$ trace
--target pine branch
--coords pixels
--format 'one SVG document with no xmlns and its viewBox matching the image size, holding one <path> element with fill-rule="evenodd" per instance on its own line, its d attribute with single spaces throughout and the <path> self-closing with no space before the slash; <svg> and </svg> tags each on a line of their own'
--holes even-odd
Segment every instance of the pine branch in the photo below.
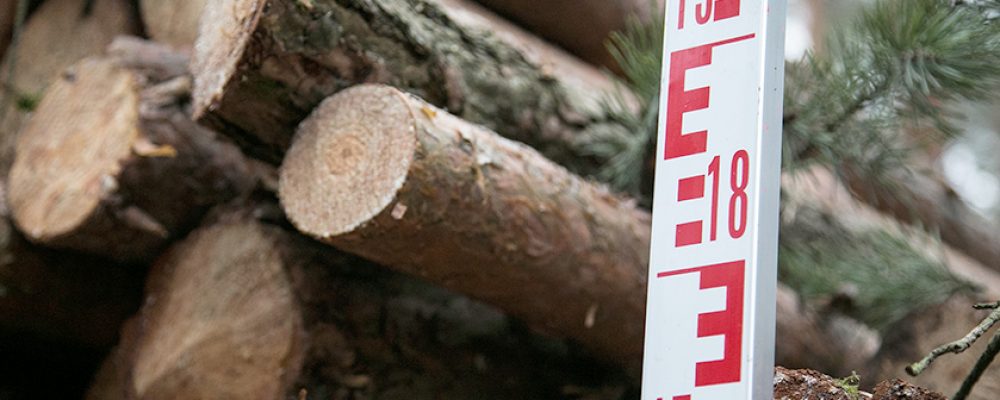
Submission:
<svg viewBox="0 0 1000 400">
<path fill-rule="evenodd" d="M 629 128 L 628 133 L 596 131 L 580 139 L 579 147 L 583 153 L 609 160 L 597 173 L 598 179 L 609 183 L 616 189 L 648 202 L 651 192 L 643 184 L 645 176 L 653 174 L 647 160 L 651 158 L 650 150 L 655 142 L 659 103 L 658 98 L 661 69 L 664 25 L 661 17 L 654 17 L 648 23 L 634 16 L 626 22 L 626 30 L 612 34 L 608 44 L 609 51 L 624 72 L 629 90 L 637 95 L 640 103 L 638 115 L 631 111 L 627 100 L 619 93 L 610 93 L 603 107 Z M 657 1 L 649 1 L 650 15 L 661 15 Z"/>
<path fill-rule="evenodd" d="M 842 312 L 882 332 L 917 309 L 939 303 L 953 294 L 971 288 L 970 284 L 955 277 L 940 261 L 929 258 L 915 248 L 903 237 L 887 231 L 847 229 L 833 216 L 791 200 L 783 210 L 779 260 L 779 279 L 802 295 L 804 299 L 821 303 L 839 299 L 845 300 L 849 305 Z"/>
<path fill-rule="evenodd" d="M 801 60 L 789 64 L 786 88 L 785 167 L 790 170 L 819 163 L 836 169 L 845 164 L 865 167 L 865 172 L 877 177 L 882 172 L 901 167 L 910 149 L 900 146 L 900 132 L 904 126 L 931 126 L 929 141 L 951 138 L 957 131 L 953 122 L 960 116 L 948 107 L 957 101 L 989 98 L 1000 85 L 1000 25 L 995 23 L 998 0 L 953 2 L 949 0 L 881 0 L 866 8 L 851 24 L 844 24 L 827 38 L 823 55 L 808 55 Z M 621 64 L 632 89 L 644 99 L 642 114 L 648 116 L 658 104 L 653 100 L 659 88 L 663 23 L 659 17 L 653 24 L 631 21 L 626 30 L 613 36 L 609 46 L 617 61 Z M 635 129 L 633 135 L 594 135 L 580 140 L 583 151 L 610 156 L 613 160 L 601 171 L 600 177 L 620 189 L 635 193 L 650 152 L 642 150 L 656 133 L 656 118 L 637 118 L 621 113 Z M 607 108 L 621 110 L 626 108 L 612 96 Z"/>
<path fill-rule="evenodd" d="M 917 377 L 923 372 L 938 358 L 943 355 L 951 353 L 956 354 L 962 353 L 968 349 L 984 334 L 997 323 L 1000 322 L 1000 301 L 989 306 L 995 310 L 966 336 L 953 342 L 946 344 L 934 349 L 925 357 L 921 360 L 906 367 L 906 372 L 912 376 Z M 986 308 L 981 305 L 975 308 Z"/>
<path fill-rule="evenodd" d="M 857 17 L 853 24 L 844 24 L 827 39 L 827 51 L 820 55 L 809 55 L 788 66 L 786 106 L 786 168 L 804 167 L 818 163 L 836 169 L 845 164 L 879 167 L 867 170 L 874 175 L 900 167 L 910 149 L 901 147 L 900 132 L 904 127 L 929 125 L 927 142 L 951 138 L 957 131 L 953 122 L 961 116 L 949 109 L 956 101 L 982 99 L 993 95 L 1000 81 L 1000 28 L 989 12 L 978 6 L 954 5 L 944 0 L 881 0 L 869 7 Z"/>
</svg>

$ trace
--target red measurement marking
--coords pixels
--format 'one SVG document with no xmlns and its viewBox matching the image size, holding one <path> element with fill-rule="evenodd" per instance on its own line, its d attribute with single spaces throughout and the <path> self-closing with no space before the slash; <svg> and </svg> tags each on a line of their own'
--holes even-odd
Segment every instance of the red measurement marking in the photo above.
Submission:
<svg viewBox="0 0 1000 400">
<path fill-rule="evenodd" d="M 684 28 L 685 12 L 686 4 L 686 0 L 680 0 L 679 5 L 678 31 L 679 30 Z"/>
<path fill-rule="evenodd" d="M 687 70 L 712 64 L 712 52 L 715 47 L 747 40 L 754 38 L 755 34 L 747 35 L 677 51 L 671 53 L 671 64 L 669 74 L 670 82 L 668 86 L 667 115 L 665 146 L 665 159 L 671 159 L 706 152 L 708 131 L 701 131 L 683 134 L 683 118 L 685 113 L 709 108 L 710 89 L 708 86 L 685 91 L 686 74 Z"/>
<path fill-rule="evenodd" d="M 714 20 L 718 21 L 738 16 L 740 15 L 740 0 L 715 0 Z"/>
<path fill-rule="evenodd" d="M 714 361 L 700 362 L 696 364 L 695 386 L 699 387 L 739 382 L 741 378 L 744 285 L 745 261 L 738 261 L 701 267 L 658 273 L 657 277 L 661 278 L 696 273 L 700 273 L 700 289 L 726 288 L 726 309 L 721 311 L 701 314 L 698 317 L 698 338 L 722 336 L 724 343 L 723 359 Z"/>
<path fill-rule="evenodd" d="M 739 150 L 734 155 L 732 164 L 731 187 L 733 194 L 729 204 L 729 214 L 730 218 L 729 225 L 730 236 L 734 238 L 740 238 L 746 233 L 747 225 L 749 202 L 749 198 L 746 191 L 749 185 L 750 173 L 749 156 L 746 150 Z M 739 208 L 736 207 L 739 202 Z M 742 168 L 738 167 L 742 164 Z M 741 170 L 738 174 L 737 170 Z M 739 220 L 737 223 L 737 216 Z"/>
<path fill-rule="evenodd" d="M 717 240 L 718 232 L 718 214 L 720 170 L 720 166 L 721 160 L 720 156 L 715 156 L 709 166 L 708 173 L 712 178 L 712 194 L 711 201 L 710 224 L 710 240 L 713 241 Z"/>
<path fill-rule="evenodd" d="M 703 232 L 703 221 L 696 221 L 694 222 L 686 223 L 677 225 L 676 230 L 676 234 L 675 247 L 681 247 L 699 244 L 702 242 Z"/>
<path fill-rule="evenodd" d="M 685 201 L 697 199 L 704 197 L 705 189 L 705 176 L 698 176 L 680 179 L 678 185 L 678 201 Z"/>
<path fill-rule="evenodd" d="M 717 21 L 738 16 L 740 13 L 740 0 L 704 0 L 704 2 L 696 4 L 695 9 L 695 18 L 697 23 L 702 25 L 707 23 L 711 20 Z M 679 0 L 679 7 L 678 30 L 683 29 L 686 16 L 686 0 Z"/>
<path fill-rule="evenodd" d="M 684 395 L 680 396 L 675 396 L 674 395 L 673 400 L 691 400 L 691 395 Z M 662 400 L 661 398 L 660 400 Z"/>
</svg>

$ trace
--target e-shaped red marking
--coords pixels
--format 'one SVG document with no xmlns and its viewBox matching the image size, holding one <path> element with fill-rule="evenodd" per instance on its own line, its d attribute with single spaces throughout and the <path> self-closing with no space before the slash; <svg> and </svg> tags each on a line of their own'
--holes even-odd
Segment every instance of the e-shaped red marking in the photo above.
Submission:
<svg viewBox="0 0 1000 400">
<path fill-rule="evenodd" d="M 658 273 L 657 277 L 662 278 L 700 272 L 700 289 L 726 288 L 726 309 L 721 311 L 701 314 L 698 317 L 698 337 L 703 338 L 715 336 L 723 336 L 724 346 L 723 359 L 714 361 L 696 363 L 695 387 L 699 387 L 739 382 L 741 380 L 743 323 L 745 270 L 745 260 L 701 267 Z"/>
<path fill-rule="evenodd" d="M 710 90 L 708 86 L 690 90 L 685 90 L 686 75 L 687 70 L 712 64 L 712 54 L 715 47 L 747 40 L 754 38 L 755 34 L 742 36 L 673 52 L 671 56 L 666 115 L 667 116 L 665 146 L 665 160 L 706 152 L 708 131 L 702 131 L 683 134 L 683 118 L 685 113 L 709 108 Z"/>
</svg>

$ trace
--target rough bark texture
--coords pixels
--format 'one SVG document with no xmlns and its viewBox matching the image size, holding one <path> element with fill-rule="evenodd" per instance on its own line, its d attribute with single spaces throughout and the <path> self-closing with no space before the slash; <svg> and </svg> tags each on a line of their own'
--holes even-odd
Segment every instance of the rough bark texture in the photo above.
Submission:
<svg viewBox="0 0 1000 400">
<path fill-rule="evenodd" d="M 264 207 L 244 211 L 223 213 L 214 223 L 197 231 L 175 247 L 153 267 L 147 287 L 147 304 L 126 330 L 123 350 L 126 391 L 130 398 L 156 399 L 167 398 L 255 399 L 297 398 L 464 399 L 553 398 L 567 395 L 559 392 L 573 386 L 597 393 L 596 399 L 621 397 L 623 386 L 604 377 L 611 375 L 567 354 L 564 345 L 527 335 L 493 309 L 384 270 L 287 232 L 279 226 L 258 219 L 273 212 Z M 107 364 L 107 375 L 118 368 Z"/>
<path fill-rule="evenodd" d="M 638 371 L 643 342 L 644 296 L 649 237 L 649 214 L 600 187 L 571 174 L 528 147 L 503 138 L 485 128 L 464 121 L 399 90 L 383 86 L 364 85 L 344 91 L 321 104 L 302 126 L 282 168 L 279 194 L 290 219 L 301 231 L 354 253 L 491 303 L 543 330 L 574 339 L 606 359 Z"/>
<path fill-rule="evenodd" d="M 597 163 L 578 150 L 577 137 L 593 130 L 614 130 L 626 134 L 623 127 L 599 107 L 603 91 L 614 86 L 597 72 L 535 40 L 516 41 L 510 38 L 528 35 L 484 22 L 492 19 L 458 1 L 449 1 L 445 7 L 423 0 L 392 0 L 375 2 L 359 0 L 320 0 L 305 2 L 289 0 L 227 0 L 209 4 L 192 65 L 195 78 L 195 114 L 199 121 L 234 136 L 254 155 L 276 164 L 288 147 L 297 124 L 326 96 L 358 83 L 387 83 L 407 90 L 470 121 L 485 125 L 510 138 L 530 144 L 552 159 L 587 174 Z"/>
<path fill-rule="evenodd" d="M 203 9 L 208 0 L 174 0 L 170 1 L 158 0 L 140 0 L 139 6 L 146 31 L 150 38 L 159 42 L 165 43 L 179 49 L 188 49 L 192 48 L 197 37 L 200 17 Z"/>
<path fill-rule="evenodd" d="M 211 206 L 247 191 L 254 182 L 246 161 L 234 146 L 216 140 L 213 133 L 198 126 L 188 116 L 187 102 L 191 78 L 181 73 L 184 59 L 168 52 L 148 50 L 123 51 L 112 59 L 94 58 L 84 60 L 65 73 L 51 87 L 23 131 L 10 177 L 9 199 L 13 217 L 19 228 L 30 240 L 50 246 L 98 254 L 125 261 L 149 259 L 162 250 L 168 239 L 184 232 Z M 150 46 L 133 40 L 136 48 Z"/>
<path fill-rule="evenodd" d="M 4 82 L 6 91 L 0 105 L 0 147 L 11 150 L 18 132 L 30 113 L 33 103 L 39 99 L 47 86 L 61 71 L 85 57 L 102 52 L 115 36 L 137 33 L 137 25 L 131 3 L 126 0 L 95 0 L 88 6 L 88 0 L 47 0 L 34 11 L 24 27 L 16 54 L 12 61 L 6 57 L 4 63 L 13 62 L 13 75 L 8 77 L 6 67 L 0 73 L 0 81 Z M 0 152 L 0 174 L 5 177 L 13 158 L 13 152 Z"/>
<path fill-rule="evenodd" d="M 660 16 L 654 14 L 650 0 L 551 0 L 545 1 L 523 0 L 476 0 L 476 1 L 521 24 L 530 30 L 570 51 L 586 61 L 618 71 L 619 67 L 607 49 L 607 41 L 612 33 L 624 29 L 629 18 L 638 18 L 644 21 Z M 663 1 L 659 0 L 659 8 L 663 8 Z"/>
</svg>

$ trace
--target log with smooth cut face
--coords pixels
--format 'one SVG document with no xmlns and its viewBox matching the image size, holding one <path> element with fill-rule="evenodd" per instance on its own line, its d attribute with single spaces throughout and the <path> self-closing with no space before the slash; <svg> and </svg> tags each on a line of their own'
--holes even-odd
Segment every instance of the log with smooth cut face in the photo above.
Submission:
<svg viewBox="0 0 1000 400">
<path fill-rule="evenodd" d="M 16 222 L 30 239 L 41 242 L 56 241 L 70 233 L 99 210 L 100 203 L 117 189 L 117 178 L 121 171 L 121 161 L 130 157 L 133 145 L 139 138 L 138 120 L 139 116 L 139 85 L 132 74 L 109 63 L 91 59 L 66 72 L 53 84 L 19 139 L 17 157 L 9 179 L 9 204 Z"/>
<path fill-rule="evenodd" d="M 147 57 L 148 54 L 170 55 L 168 50 L 141 48 L 153 45 L 138 41 L 115 42 L 137 48 L 118 59 L 102 58 L 86 59 L 64 73 L 50 88 L 22 133 L 9 179 L 9 199 L 13 220 L 30 240 L 54 247 L 72 249 L 102 255 L 124 262 L 147 260 L 156 256 L 170 238 L 184 232 L 211 206 L 245 192 L 254 184 L 254 178 L 245 159 L 234 146 L 216 140 L 214 133 L 191 122 L 186 106 L 190 85 L 189 76 L 161 76 L 185 69 L 170 63 L 183 63 L 184 57 Z M 145 61 L 157 65 L 140 66 Z"/>
<path fill-rule="evenodd" d="M 426 279 L 497 306 L 541 330 L 578 341 L 601 357 L 635 369 L 642 355 L 645 271 L 649 239 L 649 214 L 602 187 L 575 176 L 524 145 L 503 138 L 481 126 L 468 123 L 413 96 L 386 86 L 365 85 L 346 90 L 324 101 L 301 126 L 281 168 L 279 198 L 289 218 L 299 230 L 339 248 Z"/>
</svg>

